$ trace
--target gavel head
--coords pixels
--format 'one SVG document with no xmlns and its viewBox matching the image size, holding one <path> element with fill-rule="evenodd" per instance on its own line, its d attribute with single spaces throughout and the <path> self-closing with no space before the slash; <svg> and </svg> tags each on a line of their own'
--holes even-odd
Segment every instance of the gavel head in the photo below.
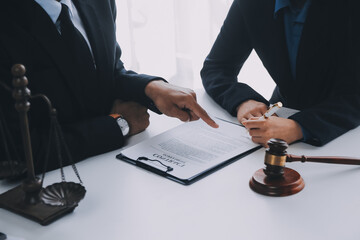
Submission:
<svg viewBox="0 0 360 240">
<path fill-rule="evenodd" d="M 286 161 L 287 155 L 286 149 L 288 148 L 288 144 L 283 140 L 279 139 L 271 139 L 267 142 L 269 147 L 266 151 L 264 164 L 265 163 L 264 173 L 269 177 L 273 178 L 277 178 L 282 177 L 284 173 L 284 169 Z"/>
</svg>

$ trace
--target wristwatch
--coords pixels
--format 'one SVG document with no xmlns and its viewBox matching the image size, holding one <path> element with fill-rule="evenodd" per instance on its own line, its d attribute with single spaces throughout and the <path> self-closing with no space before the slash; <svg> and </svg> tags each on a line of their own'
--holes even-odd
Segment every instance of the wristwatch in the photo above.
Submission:
<svg viewBox="0 0 360 240">
<path fill-rule="evenodd" d="M 110 116 L 116 120 L 121 130 L 124 137 L 128 135 L 130 131 L 130 128 L 128 122 L 124 119 L 122 115 L 118 114 L 112 114 L 108 115 Z"/>
</svg>

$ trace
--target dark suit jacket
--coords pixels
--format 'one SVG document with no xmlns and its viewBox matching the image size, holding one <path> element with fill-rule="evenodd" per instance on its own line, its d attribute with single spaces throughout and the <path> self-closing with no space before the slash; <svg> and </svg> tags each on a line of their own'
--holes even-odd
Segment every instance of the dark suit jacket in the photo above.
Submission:
<svg viewBox="0 0 360 240">
<path fill-rule="evenodd" d="M 209 95 L 218 103 L 235 116 L 235 109 L 241 102 L 252 99 L 269 104 L 260 94 L 246 84 L 237 82 L 237 75 L 253 48 L 260 58 L 263 64 L 277 85 L 270 102 L 282 101 L 285 106 L 302 111 L 294 115 L 290 118 L 296 121 L 313 136 L 307 143 L 315 145 L 323 145 L 360 124 L 360 64 L 359 35 L 358 0 L 329 0 L 313 0 L 304 27 L 298 53 L 296 79 L 292 78 L 284 30 L 283 13 L 274 20 L 274 10 L 275 0 L 235 0 L 232 5 L 227 17 L 212 49 L 205 61 L 201 74 L 204 86 Z"/>
<path fill-rule="evenodd" d="M 146 106 L 150 107 L 151 103 L 144 93 L 145 86 L 150 81 L 159 78 L 151 76 L 138 74 L 131 71 L 126 71 L 120 59 L 121 51 L 116 41 L 115 28 L 116 9 L 114 0 L 73 0 L 78 10 L 85 27 L 94 55 L 97 68 L 97 76 L 92 79 L 82 79 L 83 73 L 79 72 L 71 56 L 52 21 L 44 10 L 34 0 L 12 0 L 3 2 L 0 11 L 0 80 L 11 86 L 11 78 L 10 70 L 13 64 L 20 63 L 25 65 L 27 69 L 26 75 L 29 80 L 29 87 L 33 94 L 42 93 L 48 96 L 57 110 L 60 123 L 73 156 L 76 161 L 98 154 L 119 148 L 124 144 L 124 138 L 115 120 L 108 116 L 114 99 L 130 100 L 139 102 Z M 47 108 L 41 101 L 32 100 L 29 114 L 33 151 L 37 169 L 41 170 L 44 155 L 48 140 L 48 133 L 49 121 Z M 14 101 L 9 93 L 0 88 L 1 105 L 14 138 L 20 141 L 20 136 L 17 115 L 14 108 Z M 58 167 L 57 161 L 54 156 L 50 158 L 49 169 Z"/>
</svg>

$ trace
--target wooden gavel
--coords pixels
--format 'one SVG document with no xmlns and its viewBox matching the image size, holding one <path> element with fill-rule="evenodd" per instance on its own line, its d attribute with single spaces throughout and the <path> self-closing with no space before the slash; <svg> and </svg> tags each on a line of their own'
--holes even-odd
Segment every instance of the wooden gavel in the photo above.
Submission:
<svg viewBox="0 0 360 240">
<path fill-rule="evenodd" d="M 288 144 L 284 141 L 280 139 L 271 139 L 267 142 L 269 147 L 266 151 L 265 156 L 265 163 L 266 167 L 264 169 L 264 173 L 269 177 L 279 177 L 283 175 L 286 162 L 313 162 L 322 163 L 341 164 L 356 165 L 360 165 L 360 159 L 344 157 L 323 157 L 303 156 L 305 155 L 299 156 L 287 154 L 286 149 L 288 148 Z"/>
<path fill-rule="evenodd" d="M 341 164 L 360 165 L 360 159 L 344 157 L 310 157 L 287 154 L 286 149 L 288 148 L 288 144 L 284 141 L 279 139 L 271 139 L 267 142 L 269 147 L 266 151 L 265 158 L 265 168 L 260 169 L 255 172 L 250 180 L 249 184 L 251 189 L 258 193 L 269 196 L 288 196 L 299 192 L 304 188 L 305 184 L 300 174 L 295 170 L 285 167 L 285 162 L 294 162 L 298 161 L 305 162 L 313 162 L 324 163 Z"/>
</svg>

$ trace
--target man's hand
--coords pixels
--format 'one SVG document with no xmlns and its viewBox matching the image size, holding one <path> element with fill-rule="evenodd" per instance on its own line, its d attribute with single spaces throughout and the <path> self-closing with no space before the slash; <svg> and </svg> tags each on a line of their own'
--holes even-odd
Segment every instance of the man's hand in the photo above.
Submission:
<svg viewBox="0 0 360 240">
<path fill-rule="evenodd" d="M 267 119 L 260 120 L 256 117 L 250 119 L 242 122 L 242 123 L 248 130 L 253 142 L 258 143 L 268 148 L 267 141 L 272 138 L 278 138 L 283 140 L 290 144 L 290 143 L 294 142 L 303 138 L 302 130 L 299 124 L 295 121 L 291 119 L 288 119 L 272 116 Z"/>
<path fill-rule="evenodd" d="M 266 112 L 268 108 L 266 104 L 253 100 L 248 100 L 239 105 L 239 106 L 237 109 L 237 118 L 240 123 L 242 123 L 242 122 L 250 119 L 253 117 L 261 117 Z"/>
<path fill-rule="evenodd" d="M 197 120 L 200 118 L 212 127 L 217 128 L 218 126 L 215 121 L 211 119 L 203 108 L 198 104 L 196 100 L 196 96 L 195 92 L 189 89 L 176 86 L 167 83 L 163 81 L 152 81 L 147 85 L 145 89 L 145 93 L 155 104 L 158 109 L 163 113 L 171 117 L 175 117 L 183 121 L 190 121 Z"/>
<path fill-rule="evenodd" d="M 124 102 L 120 100 L 115 100 L 112 107 L 110 115 L 111 114 L 121 114 L 128 123 L 130 128 L 129 136 L 134 135 L 143 131 L 149 126 L 149 115 L 146 108 L 143 106 L 135 102 Z"/>
</svg>

